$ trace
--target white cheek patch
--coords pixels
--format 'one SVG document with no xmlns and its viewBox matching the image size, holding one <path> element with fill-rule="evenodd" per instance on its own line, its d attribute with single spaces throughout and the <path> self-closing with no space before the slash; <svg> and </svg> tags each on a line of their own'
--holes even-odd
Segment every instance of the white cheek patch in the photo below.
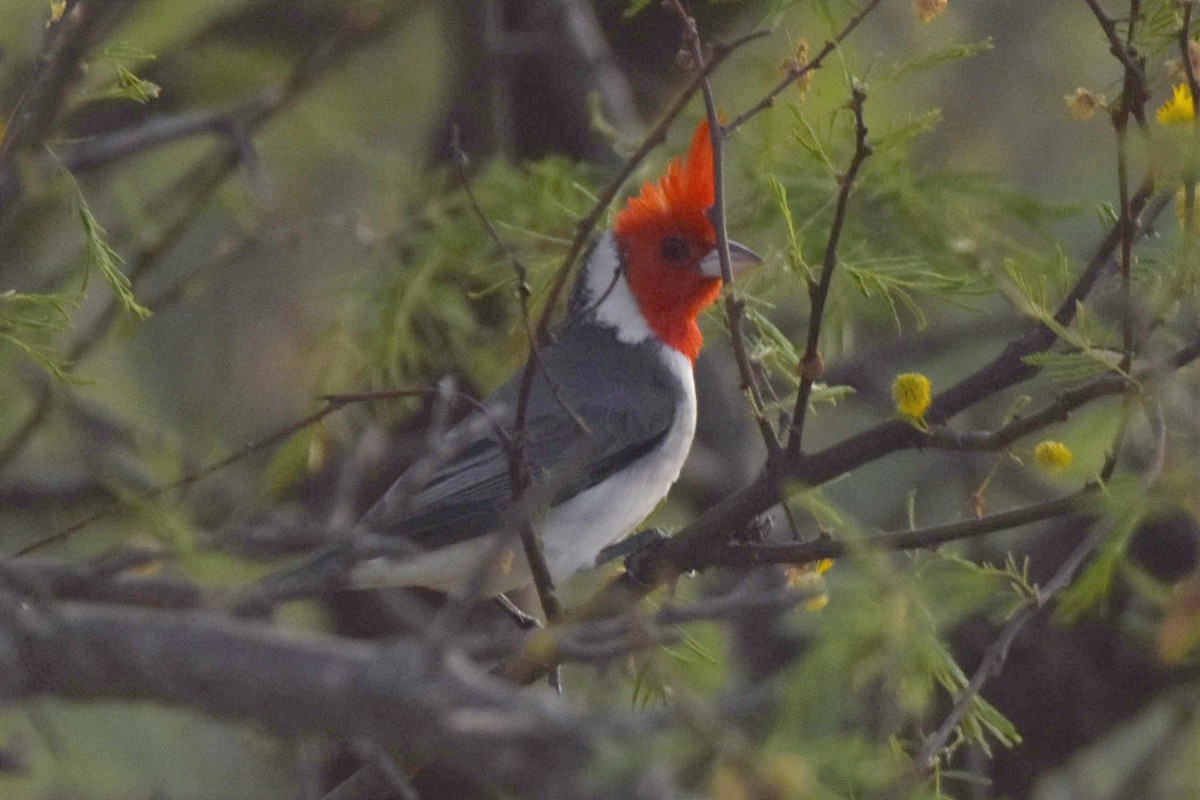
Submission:
<svg viewBox="0 0 1200 800">
<path fill-rule="evenodd" d="M 620 270 L 621 260 L 619 251 L 614 235 L 610 231 L 604 233 L 584 267 L 586 293 L 589 306 L 595 304 L 592 312 L 597 323 L 615 329 L 618 341 L 629 344 L 638 344 L 651 336 L 651 331 L 630 289 L 623 270 Z"/>
</svg>

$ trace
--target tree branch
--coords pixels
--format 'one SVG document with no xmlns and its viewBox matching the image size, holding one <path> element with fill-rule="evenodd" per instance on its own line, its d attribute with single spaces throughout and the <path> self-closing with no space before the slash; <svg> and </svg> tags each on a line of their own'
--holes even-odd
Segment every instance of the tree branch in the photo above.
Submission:
<svg viewBox="0 0 1200 800">
<path fill-rule="evenodd" d="M 805 351 L 800 361 L 800 380 L 788 438 L 787 449 L 790 459 L 800 455 L 806 414 L 812 387 L 824 375 L 824 365 L 819 352 L 819 341 L 825 305 L 830 288 L 833 273 L 838 263 L 838 248 L 847 213 L 849 196 L 855 179 L 863 163 L 872 153 L 866 139 L 868 133 L 863 117 L 863 107 L 866 97 L 865 92 L 856 86 L 852 91 L 850 108 L 854 116 L 855 130 L 855 149 L 846 173 L 839 178 L 840 188 L 818 282 L 809 281 L 810 315 Z"/>
<path fill-rule="evenodd" d="M 1132 382 L 1125 375 L 1111 375 L 1102 376 L 1077 388 L 1061 392 L 1053 401 L 1037 411 L 1018 418 L 994 431 L 986 432 L 957 432 L 942 426 L 932 427 L 925 446 L 937 449 L 956 450 L 993 451 L 1005 448 L 1017 440 L 1052 423 L 1066 421 L 1070 412 L 1098 398 L 1126 392 L 1132 388 Z"/>
<path fill-rule="evenodd" d="M 711 566 L 751 566 L 765 564 L 803 564 L 825 559 L 835 559 L 859 552 L 929 549 L 954 541 L 976 537 L 1049 519 L 1078 511 L 1085 505 L 1086 499 L 1094 494 L 1094 487 L 1064 497 L 980 518 L 852 539 L 836 540 L 825 537 L 812 541 L 792 544 L 722 543 L 717 547 L 703 551 L 693 551 L 694 568 L 701 569 Z"/>
<path fill-rule="evenodd" d="M 712 90 L 708 80 L 704 78 L 701 84 L 713 156 L 714 203 L 708 214 L 717 238 L 717 250 L 723 283 L 725 308 L 735 360 L 739 373 L 743 390 L 748 393 L 752 406 L 752 412 L 769 456 L 773 461 L 780 449 L 778 437 L 764 414 L 764 401 L 747 351 L 742 325 L 743 301 L 737 296 L 734 287 L 726 215 L 723 160 L 724 138 Z M 702 73 L 706 62 L 705 51 L 695 20 L 684 8 L 680 0 L 672 0 L 670 6 L 680 20 L 692 56 Z"/>
<path fill-rule="evenodd" d="M 0 623 L 0 699 L 9 702 L 46 695 L 87 700 L 148 700 L 189 707 L 216 716 L 248 719 L 288 736 L 311 733 L 396 748 L 414 760 L 433 760 L 469 778 L 525 788 L 537 797 L 575 797 L 573 773 L 591 754 L 601 728 L 541 698 L 517 692 L 480 673 L 459 654 L 440 656 L 427 645 L 410 639 L 393 640 L 383 645 L 303 635 L 203 612 L 160 612 L 135 608 L 61 602 L 23 612 L 20 628 L 10 620 Z"/>
<path fill-rule="evenodd" d="M 761 100 L 724 127 L 725 135 L 734 132 L 750 119 L 760 113 L 772 107 L 777 96 L 785 91 L 798 80 L 807 74 L 820 68 L 825 60 L 837 47 L 879 4 L 881 0 L 869 0 L 865 6 L 847 22 L 845 26 L 831 39 L 827 41 L 820 51 L 806 64 L 797 64 L 789 68 L 784 78 Z"/>
<path fill-rule="evenodd" d="M 13 160 L 19 151 L 34 149 L 45 140 L 63 104 L 63 100 L 79 73 L 79 63 L 100 38 L 136 4 L 130 0 L 76 0 L 60 19 L 50 25 L 45 45 L 38 58 L 35 70 L 8 122 L 0 151 L 0 197 L 11 199 L 4 186 L 17 179 L 13 171 Z"/>
</svg>

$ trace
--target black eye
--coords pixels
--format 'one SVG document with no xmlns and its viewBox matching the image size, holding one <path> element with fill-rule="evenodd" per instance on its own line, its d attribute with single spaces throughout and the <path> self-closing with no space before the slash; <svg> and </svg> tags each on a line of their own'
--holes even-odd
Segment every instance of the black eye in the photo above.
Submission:
<svg viewBox="0 0 1200 800">
<path fill-rule="evenodd" d="M 668 236 L 662 241 L 661 248 L 661 254 L 664 259 L 670 262 L 682 262 L 688 257 L 688 246 L 686 242 L 682 237 L 676 236 Z"/>
</svg>

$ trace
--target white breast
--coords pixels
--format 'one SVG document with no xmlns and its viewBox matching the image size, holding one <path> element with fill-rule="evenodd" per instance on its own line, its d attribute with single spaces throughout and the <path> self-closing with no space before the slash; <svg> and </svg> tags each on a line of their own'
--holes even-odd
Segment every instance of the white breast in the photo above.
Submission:
<svg viewBox="0 0 1200 800">
<path fill-rule="evenodd" d="M 692 364 L 683 354 L 663 346 L 660 354 L 682 389 L 671 426 L 659 445 L 626 468 L 548 511 L 541 528 L 545 555 L 552 577 L 558 583 L 578 571 L 592 566 L 600 550 L 632 532 L 659 504 L 679 475 L 692 443 L 696 422 L 696 404 Z"/>
</svg>

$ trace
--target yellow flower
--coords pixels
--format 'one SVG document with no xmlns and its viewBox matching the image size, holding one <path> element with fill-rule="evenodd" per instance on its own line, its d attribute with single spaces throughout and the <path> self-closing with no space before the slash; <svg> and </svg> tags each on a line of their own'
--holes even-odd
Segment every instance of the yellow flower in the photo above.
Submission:
<svg viewBox="0 0 1200 800">
<path fill-rule="evenodd" d="M 1033 455 L 1035 463 L 1042 469 L 1051 472 L 1058 472 L 1067 468 L 1073 459 L 1073 455 L 1070 449 L 1063 443 L 1051 440 L 1045 440 L 1040 442 L 1035 446 Z"/>
<path fill-rule="evenodd" d="M 1064 95 L 1064 102 L 1072 116 L 1077 120 L 1084 121 L 1090 119 L 1098 108 L 1104 108 L 1106 104 L 1105 94 L 1092 92 L 1083 87 L 1078 87 L 1073 94 Z"/>
<path fill-rule="evenodd" d="M 893 383 L 892 390 L 896 410 L 901 416 L 913 421 L 918 421 L 922 420 L 931 403 L 931 392 L 932 384 L 927 377 L 919 373 L 907 373 L 898 376 Z"/>
<path fill-rule="evenodd" d="M 928 23 L 945 11 L 948 4 L 948 0 L 913 0 L 913 11 L 922 23 Z"/>
<path fill-rule="evenodd" d="M 65 11 L 67 3 L 67 0 L 53 0 L 50 4 L 50 18 L 47 27 L 51 24 L 58 21 L 63 15 Z"/>
<path fill-rule="evenodd" d="M 1172 98 L 1160 106 L 1156 113 L 1156 119 L 1159 124 L 1166 125 L 1183 122 L 1187 122 L 1193 120 L 1195 116 L 1191 92 L 1189 87 L 1185 82 L 1174 87 Z"/>
</svg>

